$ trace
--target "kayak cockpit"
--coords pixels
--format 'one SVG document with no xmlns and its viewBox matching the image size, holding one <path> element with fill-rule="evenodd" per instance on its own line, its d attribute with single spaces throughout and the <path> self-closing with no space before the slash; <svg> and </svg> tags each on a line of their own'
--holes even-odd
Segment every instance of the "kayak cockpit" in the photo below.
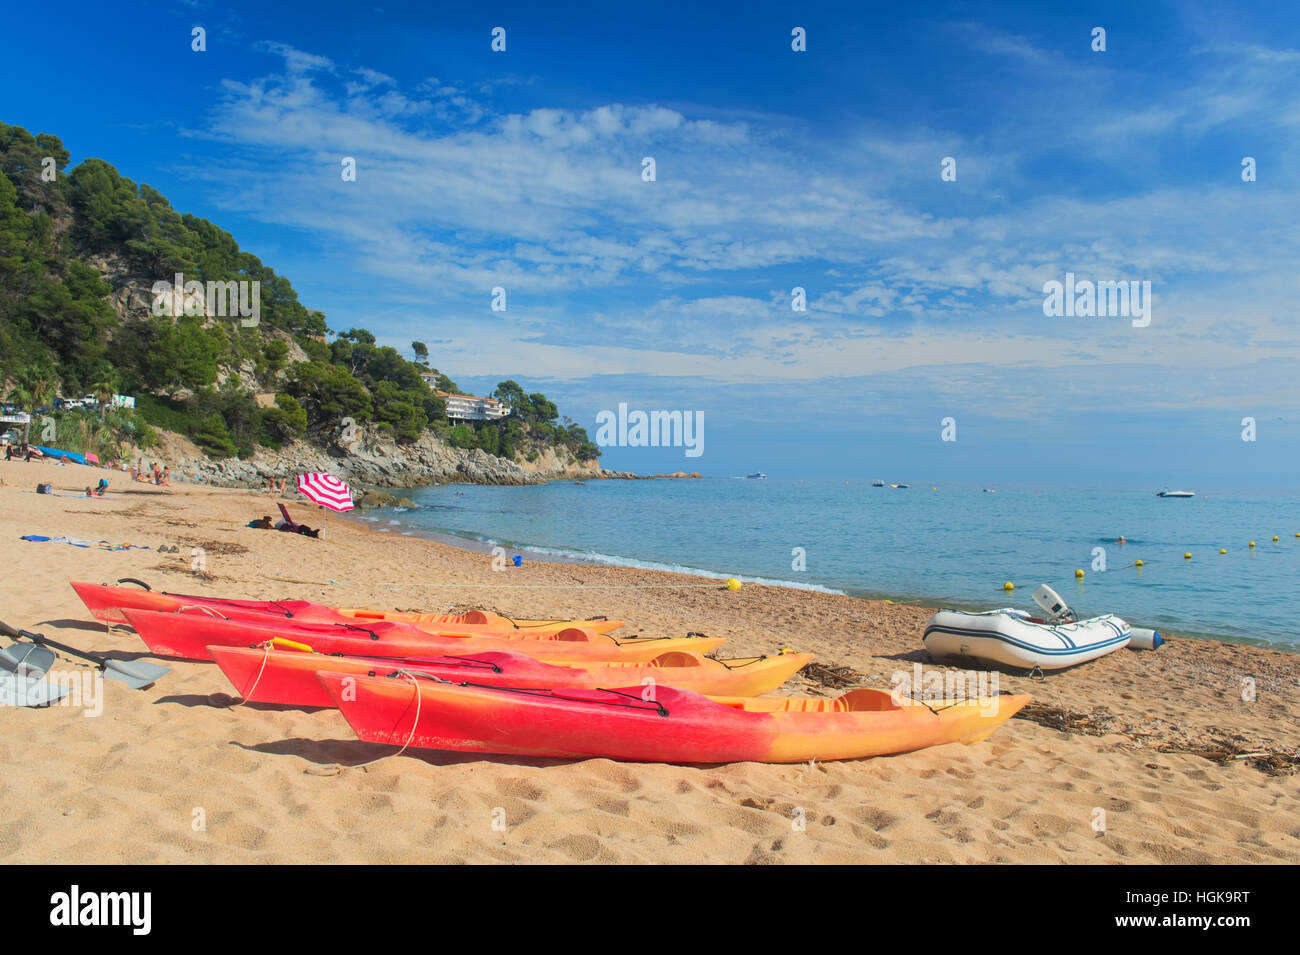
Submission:
<svg viewBox="0 0 1300 955">
<path fill-rule="evenodd" d="M 903 709 L 888 691 L 866 688 L 851 690 L 837 698 L 799 697 L 714 698 L 717 703 L 749 712 L 788 713 L 879 712 Z"/>
</svg>

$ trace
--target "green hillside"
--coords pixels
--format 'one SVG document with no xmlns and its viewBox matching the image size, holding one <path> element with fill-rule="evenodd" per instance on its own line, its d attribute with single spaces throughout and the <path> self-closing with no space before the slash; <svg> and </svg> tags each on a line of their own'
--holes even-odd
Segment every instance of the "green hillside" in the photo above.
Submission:
<svg viewBox="0 0 1300 955">
<path fill-rule="evenodd" d="M 58 439 L 84 450 L 110 449 L 123 441 L 147 448 L 155 426 L 187 435 L 212 456 L 248 456 L 259 446 L 276 447 L 296 439 L 325 443 L 338 434 L 345 418 L 372 426 L 406 444 L 431 431 L 458 448 L 474 447 L 507 458 L 562 444 L 583 461 L 600 455 L 583 428 L 560 418 L 554 403 L 507 380 L 492 394 L 512 405 L 512 415 L 499 421 L 452 427 L 444 403 L 419 376 L 431 370 L 425 345 L 412 342 L 413 362 L 363 328 L 331 333 L 322 313 L 305 308 L 291 284 L 210 221 L 176 211 L 157 190 L 122 177 L 109 163 L 93 157 L 68 170 L 69 154 L 57 137 L 0 123 L 0 376 L 6 401 L 32 411 L 51 406 L 56 396 L 131 394 L 137 397 L 137 411 L 58 416 Z M 179 273 L 199 283 L 260 282 L 260 314 L 256 325 L 198 314 L 154 314 L 152 286 Z M 261 408 L 254 395 L 275 393 L 274 404 Z M 440 388 L 456 392 L 455 382 L 441 374 Z"/>
</svg>

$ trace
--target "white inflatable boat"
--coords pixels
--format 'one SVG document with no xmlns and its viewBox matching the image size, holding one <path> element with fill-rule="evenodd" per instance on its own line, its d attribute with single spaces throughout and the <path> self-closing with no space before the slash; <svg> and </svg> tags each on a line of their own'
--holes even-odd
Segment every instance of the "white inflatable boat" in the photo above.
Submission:
<svg viewBox="0 0 1300 955">
<path fill-rule="evenodd" d="M 1044 584 L 1032 595 L 1047 614 L 1047 619 L 1034 619 L 1025 612 L 1011 608 L 980 612 L 942 610 L 930 618 L 922 640 L 932 658 L 957 663 L 964 661 L 971 665 L 996 665 L 1042 671 L 1062 669 L 1092 660 L 1126 646 L 1136 639 L 1136 646 L 1155 650 L 1164 641 L 1155 631 L 1134 631 L 1125 621 L 1112 614 L 1076 621 L 1073 612 L 1055 592 Z"/>
</svg>

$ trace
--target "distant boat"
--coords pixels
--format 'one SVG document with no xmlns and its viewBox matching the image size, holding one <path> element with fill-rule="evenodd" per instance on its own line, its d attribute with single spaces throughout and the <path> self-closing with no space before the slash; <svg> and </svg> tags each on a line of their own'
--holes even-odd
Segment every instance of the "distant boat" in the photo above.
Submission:
<svg viewBox="0 0 1300 955">
<path fill-rule="evenodd" d="M 910 488 L 910 484 L 891 484 L 890 487 L 893 488 L 900 488 L 904 489 L 906 488 Z"/>
<path fill-rule="evenodd" d="M 1164 498 L 1190 498 L 1195 496 L 1195 492 L 1191 491 L 1173 490 L 1165 489 L 1158 492 L 1156 496 Z"/>
<path fill-rule="evenodd" d="M 873 487 L 882 487 L 886 486 L 886 482 L 882 480 L 875 480 L 872 484 Z"/>
<path fill-rule="evenodd" d="M 746 479 L 764 479 L 768 476 L 762 472 L 755 472 L 757 473 L 748 474 Z"/>
<path fill-rule="evenodd" d="M 996 493 L 996 489 L 989 488 L 985 488 L 982 490 L 986 493 Z"/>
</svg>

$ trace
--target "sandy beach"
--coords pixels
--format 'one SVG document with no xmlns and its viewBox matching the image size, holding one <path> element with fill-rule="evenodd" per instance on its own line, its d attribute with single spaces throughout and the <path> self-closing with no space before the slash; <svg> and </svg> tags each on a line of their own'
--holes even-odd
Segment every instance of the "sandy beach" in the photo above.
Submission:
<svg viewBox="0 0 1300 955">
<path fill-rule="evenodd" d="M 0 863 L 456 863 L 460 862 L 835 863 L 953 862 L 1288 863 L 1300 862 L 1300 779 L 1292 765 L 1248 754 L 1294 752 L 1300 732 L 1300 655 L 1182 638 L 1176 633 L 1157 653 L 1124 651 L 1042 681 L 1000 674 L 1000 689 L 1034 696 L 1036 705 L 984 741 L 865 761 L 787 766 L 744 764 L 702 767 L 490 758 L 416 751 L 353 769 L 391 750 L 357 742 L 337 711 L 223 704 L 233 690 L 214 664 L 163 660 L 173 672 L 143 692 L 106 680 L 99 717 L 71 707 L 3 710 Z M 628 569 L 536 562 L 495 572 L 488 556 L 330 516 L 323 540 L 253 529 L 246 522 L 277 511 L 271 495 L 182 484 L 162 490 L 114 475 L 109 499 L 37 495 L 38 481 L 71 496 L 106 473 L 73 465 L 0 463 L 6 599 L 0 619 L 71 644 L 131 659 L 145 655 L 139 639 L 93 622 L 67 582 L 141 578 L 159 589 L 234 597 L 311 599 L 330 604 L 441 611 L 481 606 L 516 616 L 583 617 L 603 614 L 628 621 L 627 634 L 726 636 L 723 655 L 768 653 L 789 647 L 861 673 L 866 686 L 889 688 L 892 673 L 927 662 L 919 638 L 932 609 L 751 584 L 734 593 L 702 578 Z M 147 546 L 117 551 L 18 540 L 31 533 Z M 797 676 L 781 692 L 832 695 L 837 692 Z M 294 516 L 317 527 L 320 513 L 287 499 Z M 202 548 L 202 568 L 193 568 L 192 549 Z"/>
</svg>

